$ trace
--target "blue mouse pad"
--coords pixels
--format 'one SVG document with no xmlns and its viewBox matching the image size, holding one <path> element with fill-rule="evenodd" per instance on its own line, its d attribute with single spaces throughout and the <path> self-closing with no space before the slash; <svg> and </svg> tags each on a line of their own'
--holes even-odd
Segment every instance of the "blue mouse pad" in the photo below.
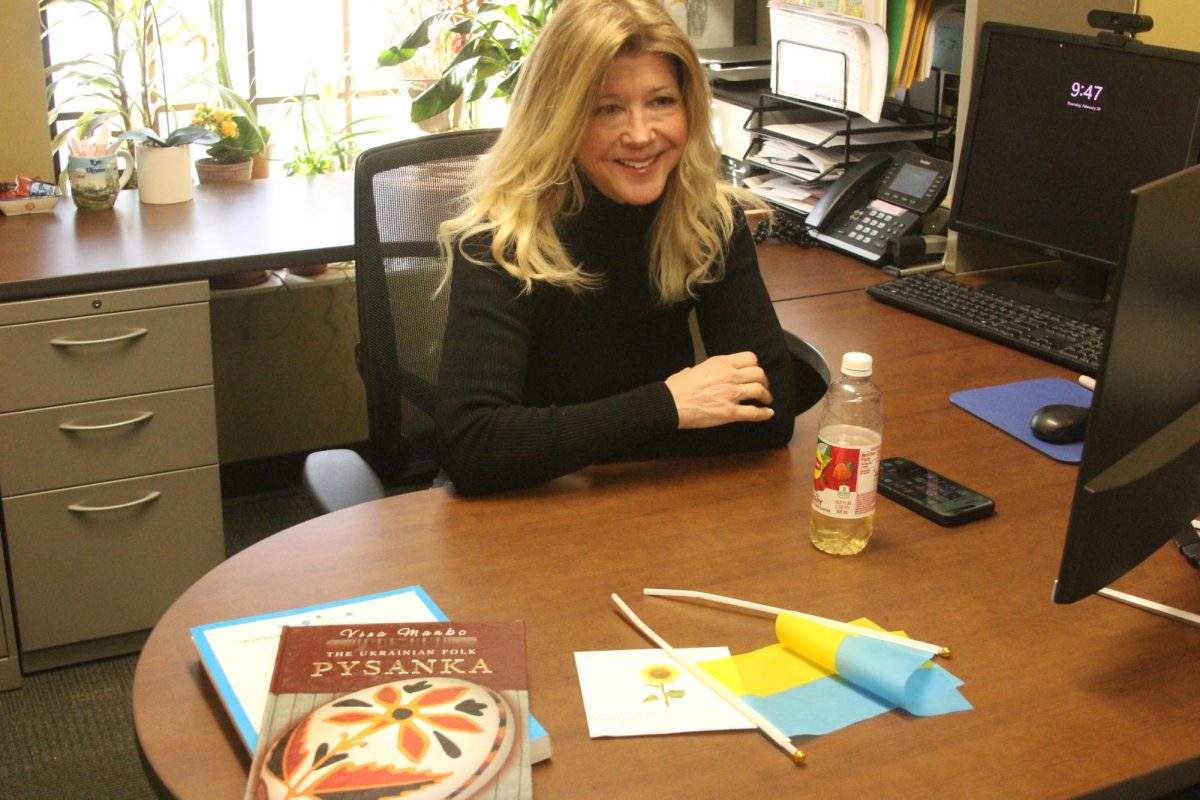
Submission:
<svg viewBox="0 0 1200 800">
<path fill-rule="evenodd" d="M 1092 399 L 1092 392 L 1076 383 L 1059 378 L 1044 378 L 963 391 L 951 394 L 950 401 L 954 404 L 1054 459 L 1066 463 L 1080 463 L 1084 442 L 1068 444 L 1050 444 L 1037 439 L 1031 431 L 1030 422 L 1037 409 L 1049 404 L 1062 403 L 1090 407 Z"/>
</svg>

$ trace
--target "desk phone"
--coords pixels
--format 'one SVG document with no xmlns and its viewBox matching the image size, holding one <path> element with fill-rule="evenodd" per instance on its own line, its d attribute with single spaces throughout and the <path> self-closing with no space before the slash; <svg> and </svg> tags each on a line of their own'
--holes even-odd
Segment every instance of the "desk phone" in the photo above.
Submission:
<svg viewBox="0 0 1200 800">
<path fill-rule="evenodd" d="M 902 151 L 895 156 L 878 152 L 869 154 L 850 167 L 829 187 L 807 217 L 809 231 L 817 240 L 874 264 L 883 264 L 891 255 L 890 243 L 901 237 L 916 233 L 938 233 L 942 231 L 921 231 L 923 218 L 935 210 L 947 192 L 952 163 L 914 152 Z"/>
</svg>

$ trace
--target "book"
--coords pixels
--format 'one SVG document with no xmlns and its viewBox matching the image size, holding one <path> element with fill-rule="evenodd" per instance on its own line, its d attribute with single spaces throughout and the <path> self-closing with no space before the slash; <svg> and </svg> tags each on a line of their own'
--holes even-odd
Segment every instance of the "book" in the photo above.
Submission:
<svg viewBox="0 0 1200 800">
<path fill-rule="evenodd" d="M 524 626 L 522 622 L 421 622 L 286 626 L 281 634 L 258 741 L 244 796 L 245 800 L 289 800 L 350 797 L 488 798 L 492 800 L 529 800 L 532 796 Z"/>
<path fill-rule="evenodd" d="M 280 634 L 285 625 L 339 624 L 345 622 L 372 623 L 403 619 L 414 621 L 444 621 L 448 618 L 419 585 L 325 603 L 209 623 L 191 628 L 191 635 L 200 657 L 200 661 L 248 752 L 255 752 Z M 535 718 L 530 718 L 531 744 L 534 764 L 551 756 L 551 742 L 548 733 Z"/>
</svg>

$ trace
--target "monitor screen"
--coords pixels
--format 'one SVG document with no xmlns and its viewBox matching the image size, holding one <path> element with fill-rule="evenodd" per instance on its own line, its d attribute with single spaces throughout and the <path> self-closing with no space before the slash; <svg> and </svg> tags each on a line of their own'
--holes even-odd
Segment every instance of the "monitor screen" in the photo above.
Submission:
<svg viewBox="0 0 1200 800">
<path fill-rule="evenodd" d="M 1200 169 L 1199 165 L 1135 189 L 1125 207 L 1132 210 L 1123 229 L 1123 255 L 1115 280 L 1116 294 L 1110 331 L 1091 411 L 1054 600 L 1061 603 L 1074 602 L 1108 585 L 1145 559 L 1200 514 L 1200 346 L 1200 224 Z"/>
<path fill-rule="evenodd" d="M 1096 38 L 989 22 L 982 26 L 951 207 L 950 227 L 1012 244 L 1067 263 L 1080 283 L 1070 288 L 1085 300 L 1103 301 L 1106 279 L 1118 262 L 1128 194 L 1132 189 L 1197 162 L 1200 103 L 1200 54 L 1128 41 L 1122 46 L 1103 43 Z"/>
</svg>

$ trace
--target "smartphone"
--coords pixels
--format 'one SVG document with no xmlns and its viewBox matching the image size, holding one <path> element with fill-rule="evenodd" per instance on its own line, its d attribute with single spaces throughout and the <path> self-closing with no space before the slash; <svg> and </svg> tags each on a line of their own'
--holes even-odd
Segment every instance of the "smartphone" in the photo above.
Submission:
<svg viewBox="0 0 1200 800">
<path fill-rule="evenodd" d="M 988 516 L 995 511 L 993 500 L 907 458 L 891 457 L 881 461 L 878 482 L 878 491 L 885 497 L 943 526 L 955 526 Z"/>
</svg>

